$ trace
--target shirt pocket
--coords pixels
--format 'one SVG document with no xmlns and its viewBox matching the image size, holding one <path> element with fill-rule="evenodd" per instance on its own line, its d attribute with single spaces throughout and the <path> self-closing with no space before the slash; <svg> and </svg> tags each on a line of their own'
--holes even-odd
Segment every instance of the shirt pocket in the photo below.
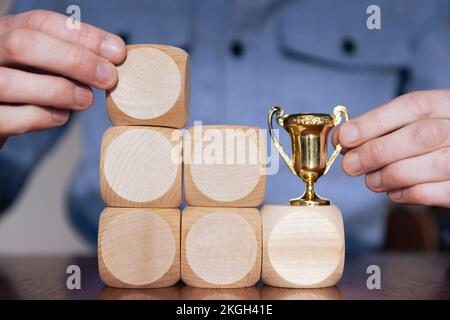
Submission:
<svg viewBox="0 0 450 320">
<path fill-rule="evenodd" d="M 282 85 L 284 105 L 289 103 L 291 112 L 331 112 L 332 107 L 338 104 L 348 105 L 351 115 L 358 115 L 390 100 L 400 92 L 408 75 L 410 55 L 409 46 L 410 31 L 401 24 L 388 17 L 384 18 L 383 25 L 386 30 L 369 30 L 366 26 L 366 17 L 364 4 L 353 7 L 347 6 L 343 11 L 338 4 L 327 2 L 326 6 L 320 2 L 297 1 L 281 9 L 275 20 L 275 35 L 278 52 L 281 57 L 277 73 Z"/>
</svg>

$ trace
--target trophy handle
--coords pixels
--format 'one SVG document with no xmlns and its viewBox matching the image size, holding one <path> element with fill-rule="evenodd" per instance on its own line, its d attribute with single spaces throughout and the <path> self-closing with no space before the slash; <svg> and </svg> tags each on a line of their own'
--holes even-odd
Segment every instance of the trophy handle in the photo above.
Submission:
<svg viewBox="0 0 450 320">
<path fill-rule="evenodd" d="M 277 124 L 282 127 L 284 127 L 284 119 L 289 115 L 285 115 L 284 112 L 283 108 L 278 106 L 273 106 L 270 110 L 268 116 L 268 123 L 269 133 L 275 147 L 278 151 L 286 164 L 291 171 L 294 175 L 297 175 L 293 166 L 292 160 L 289 157 L 284 151 L 281 145 L 278 140 L 275 136 L 273 130 L 273 125 L 272 125 L 274 113 L 275 114 L 277 115 Z"/>
<path fill-rule="evenodd" d="M 333 125 L 336 126 L 340 124 L 342 120 L 341 113 L 344 115 L 345 121 L 346 123 L 349 119 L 347 109 L 345 106 L 339 105 L 333 109 Z M 323 175 L 327 174 L 327 173 L 331 167 L 337 157 L 340 153 L 342 149 L 342 148 L 341 144 L 337 144 L 333 153 L 329 160 L 327 162 L 325 170 Z"/>
</svg>

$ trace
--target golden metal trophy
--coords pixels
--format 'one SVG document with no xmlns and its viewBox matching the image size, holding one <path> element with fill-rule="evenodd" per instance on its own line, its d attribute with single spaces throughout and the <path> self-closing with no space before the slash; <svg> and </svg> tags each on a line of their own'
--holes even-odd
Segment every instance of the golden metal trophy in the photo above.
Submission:
<svg viewBox="0 0 450 320">
<path fill-rule="evenodd" d="M 348 115 L 346 107 L 338 105 L 334 108 L 333 115 L 318 113 L 293 114 L 291 115 L 285 114 L 282 107 L 275 106 L 270 109 L 268 116 L 268 122 L 269 132 L 276 148 L 293 174 L 301 178 L 306 183 L 306 190 L 300 197 L 290 200 L 290 206 L 317 206 L 330 205 L 330 201 L 321 197 L 316 194 L 314 186 L 319 177 L 326 174 L 339 154 L 342 148 L 340 144 L 338 144 L 329 160 L 327 160 L 327 143 L 328 135 L 332 128 L 340 124 L 342 120 L 341 114 L 345 116 L 345 121 L 348 121 Z M 292 159 L 286 154 L 273 132 L 273 127 L 272 123 L 274 115 L 279 126 L 283 127 L 290 135 L 292 146 Z"/>
</svg>

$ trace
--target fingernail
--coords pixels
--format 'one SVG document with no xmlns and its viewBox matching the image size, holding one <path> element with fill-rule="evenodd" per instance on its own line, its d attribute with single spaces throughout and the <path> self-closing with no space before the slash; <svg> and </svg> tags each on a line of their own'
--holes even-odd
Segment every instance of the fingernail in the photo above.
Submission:
<svg viewBox="0 0 450 320">
<path fill-rule="evenodd" d="M 395 199 L 400 199 L 402 195 L 402 190 L 396 190 L 398 191 L 389 192 L 389 194 L 390 198 Z"/>
<path fill-rule="evenodd" d="M 356 152 L 352 152 L 354 153 L 349 153 L 345 156 L 344 161 L 346 171 L 350 174 L 355 175 L 359 173 L 360 173 L 361 168 L 361 164 L 359 156 Z"/>
<path fill-rule="evenodd" d="M 58 123 L 64 123 L 67 121 L 68 117 L 68 113 L 67 111 L 54 109 L 55 110 L 52 110 L 51 114 L 53 121 L 57 122 Z"/>
<path fill-rule="evenodd" d="M 120 58 L 124 55 L 125 49 L 125 44 L 123 40 L 119 37 L 114 35 L 108 35 L 102 42 L 100 48 L 100 54 L 104 57 L 113 62 L 119 62 Z"/>
<path fill-rule="evenodd" d="M 351 144 L 359 140 L 359 131 L 358 126 L 352 123 L 348 123 L 343 125 L 340 131 L 340 136 L 342 141 L 344 145 L 347 144 Z"/>
<path fill-rule="evenodd" d="M 372 173 L 369 175 L 370 183 L 370 187 L 373 189 L 378 190 L 381 186 L 381 174 L 378 170 L 377 172 Z"/>
<path fill-rule="evenodd" d="M 78 87 L 76 87 L 75 90 L 75 99 L 77 104 L 84 107 L 89 105 L 90 104 L 92 100 L 91 93 L 90 91 L 84 88 Z"/>
<path fill-rule="evenodd" d="M 102 61 L 97 65 L 96 76 L 97 81 L 105 85 L 111 84 L 114 80 L 115 72 L 115 67 L 110 63 Z"/>
</svg>

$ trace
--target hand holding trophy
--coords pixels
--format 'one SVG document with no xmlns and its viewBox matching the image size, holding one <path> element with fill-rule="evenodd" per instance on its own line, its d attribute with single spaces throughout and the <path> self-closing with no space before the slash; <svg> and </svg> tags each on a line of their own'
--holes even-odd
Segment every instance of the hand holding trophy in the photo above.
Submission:
<svg viewBox="0 0 450 320">
<path fill-rule="evenodd" d="M 342 217 L 340 210 L 329 201 L 317 195 L 314 187 L 317 180 L 328 172 L 334 161 L 341 151 L 342 147 L 338 144 L 331 157 L 327 161 L 327 142 L 330 131 L 342 121 L 341 113 L 348 122 L 348 114 L 345 106 L 336 106 L 332 115 L 318 113 L 296 114 L 289 115 L 284 113 L 283 107 L 271 107 L 268 116 L 268 127 L 274 145 L 293 174 L 301 178 L 306 183 L 306 190 L 300 197 L 290 200 L 290 206 L 282 205 L 266 205 L 262 210 L 262 219 L 264 239 L 263 250 L 264 254 L 262 276 L 263 282 L 270 285 L 282 287 L 307 288 L 317 288 L 335 285 L 341 277 L 344 265 L 345 245 Z M 292 147 L 292 159 L 287 155 L 274 134 L 272 122 L 275 115 L 278 125 L 284 128 L 290 135 Z"/>
</svg>

